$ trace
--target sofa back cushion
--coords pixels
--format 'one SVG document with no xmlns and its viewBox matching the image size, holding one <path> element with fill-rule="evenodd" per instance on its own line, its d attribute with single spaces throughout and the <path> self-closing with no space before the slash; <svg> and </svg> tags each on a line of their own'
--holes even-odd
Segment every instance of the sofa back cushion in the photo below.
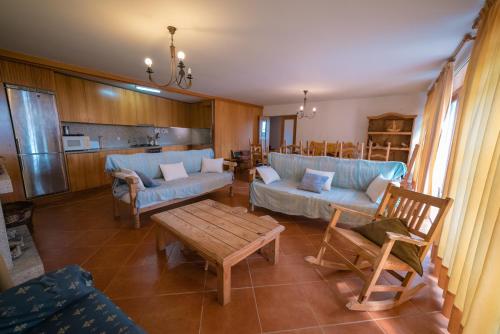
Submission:
<svg viewBox="0 0 500 334">
<path fill-rule="evenodd" d="M 366 191 L 370 183 L 380 174 L 387 179 L 398 181 L 405 175 L 407 169 L 405 163 L 394 161 L 373 161 L 353 159 L 344 159 L 322 156 L 309 156 L 282 154 L 273 152 L 269 154 L 269 164 L 275 169 L 282 179 L 298 182 L 302 179 L 306 168 L 318 170 L 335 172 L 333 179 L 332 186 L 337 187 Z"/>
<path fill-rule="evenodd" d="M 116 154 L 108 155 L 106 159 L 105 170 L 108 171 L 114 171 L 125 168 L 140 172 L 151 178 L 161 178 L 162 174 L 160 168 L 160 164 L 169 164 L 183 162 L 185 168 L 188 173 L 193 173 L 200 172 L 202 158 L 213 158 L 214 154 L 213 149 L 203 149 L 201 150 L 173 151 L 154 153 L 141 153 L 126 155 L 128 154 Z"/>
</svg>

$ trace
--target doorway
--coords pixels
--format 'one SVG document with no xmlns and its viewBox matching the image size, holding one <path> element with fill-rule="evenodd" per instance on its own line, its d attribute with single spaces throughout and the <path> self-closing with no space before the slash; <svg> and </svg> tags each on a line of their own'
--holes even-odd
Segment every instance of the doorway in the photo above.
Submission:
<svg viewBox="0 0 500 334">
<path fill-rule="evenodd" d="M 286 143 L 286 145 L 295 144 L 296 138 L 297 119 L 296 115 L 285 115 L 283 116 L 274 116 L 268 117 L 269 119 L 268 127 L 269 133 L 269 138 L 268 142 L 270 151 L 278 151 L 280 147 Z"/>
</svg>

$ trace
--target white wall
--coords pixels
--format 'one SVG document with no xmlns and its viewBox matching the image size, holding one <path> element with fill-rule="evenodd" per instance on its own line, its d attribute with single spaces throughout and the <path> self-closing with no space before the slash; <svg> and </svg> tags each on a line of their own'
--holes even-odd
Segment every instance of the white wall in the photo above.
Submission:
<svg viewBox="0 0 500 334">
<path fill-rule="evenodd" d="M 314 106 L 319 109 L 314 119 L 299 119 L 297 125 L 297 142 L 301 140 L 305 143 L 306 140 L 324 141 L 322 140 L 332 141 L 343 140 L 341 141 L 364 142 L 367 140 L 367 131 L 368 123 L 367 116 L 383 114 L 389 112 L 394 112 L 404 114 L 414 114 L 419 115 L 415 125 L 416 135 L 413 139 L 413 144 L 417 141 L 421 122 L 421 118 L 426 98 L 426 93 L 416 93 L 414 94 L 400 95 L 377 97 L 335 100 L 316 102 L 308 102 L 308 110 Z M 295 114 L 301 103 L 295 103 L 293 104 L 264 106 L 264 115 L 269 116 L 288 115 Z"/>
</svg>

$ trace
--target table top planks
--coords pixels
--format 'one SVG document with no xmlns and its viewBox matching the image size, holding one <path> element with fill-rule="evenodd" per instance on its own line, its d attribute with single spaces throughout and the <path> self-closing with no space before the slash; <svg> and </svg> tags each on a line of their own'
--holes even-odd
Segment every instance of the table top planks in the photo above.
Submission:
<svg viewBox="0 0 500 334">
<path fill-rule="evenodd" d="M 250 251 L 255 251 L 260 248 L 262 244 L 276 237 L 285 228 L 270 217 L 259 217 L 245 212 L 240 208 L 234 208 L 209 199 L 156 214 L 151 217 L 156 223 L 167 229 L 182 241 L 197 249 L 216 262 L 223 263 L 227 260 L 238 258 L 238 254 L 248 253 Z"/>
</svg>

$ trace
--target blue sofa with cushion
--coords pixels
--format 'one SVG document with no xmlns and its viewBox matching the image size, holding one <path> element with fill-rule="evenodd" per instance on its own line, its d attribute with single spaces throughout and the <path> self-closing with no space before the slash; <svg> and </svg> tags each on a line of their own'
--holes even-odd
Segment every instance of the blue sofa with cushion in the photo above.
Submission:
<svg viewBox="0 0 500 334">
<path fill-rule="evenodd" d="M 119 202 L 125 203 L 131 207 L 135 226 L 140 227 L 139 213 L 151 210 L 214 191 L 224 187 L 228 186 L 231 195 L 234 176 L 235 162 L 224 161 L 224 165 L 229 169 L 221 173 L 201 173 L 202 158 L 214 158 L 214 153 L 212 149 L 202 149 L 204 150 L 172 151 L 157 153 L 119 154 L 108 155 L 106 159 L 105 170 L 114 177 L 112 189 L 115 200 L 115 215 L 119 215 L 117 208 Z M 170 181 L 164 181 L 159 164 L 169 164 L 182 162 L 189 177 Z M 125 176 L 119 172 L 123 168 L 139 172 L 157 182 L 159 186 L 142 189 L 138 189 L 138 180 L 131 176 Z"/>
<path fill-rule="evenodd" d="M 24 283 L 6 290 L 0 294 L 0 333 L 36 333 L 40 334 L 65 333 L 110 333 L 141 334 L 145 333 L 105 295 L 94 287 L 91 274 L 76 265 L 71 265 L 28 281 Z"/>
<path fill-rule="evenodd" d="M 332 203 L 371 214 L 375 212 L 378 204 L 371 201 L 365 192 L 369 185 L 378 175 L 383 175 L 386 179 L 400 181 L 406 172 L 406 166 L 403 162 L 388 161 L 374 161 L 350 159 L 342 159 L 324 156 L 310 156 L 283 154 L 271 152 L 268 158 L 269 165 L 276 170 L 281 179 L 267 185 L 260 179 L 254 178 L 250 186 L 250 202 L 252 207 L 256 206 L 291 215 L 296 215 L 327 220 L 331 218 L 332 210 L 329 204 Z M 318 170 L 335 172 L 332 182 L 332 187 L 330 191 L 323 191 L 319 194 L 298 189 L 306 168 Z M 351 214 L 343 214 L 340 223 L 347 223 L 352 227 L 368 223 L 367 219 Z"/>
</svg>

